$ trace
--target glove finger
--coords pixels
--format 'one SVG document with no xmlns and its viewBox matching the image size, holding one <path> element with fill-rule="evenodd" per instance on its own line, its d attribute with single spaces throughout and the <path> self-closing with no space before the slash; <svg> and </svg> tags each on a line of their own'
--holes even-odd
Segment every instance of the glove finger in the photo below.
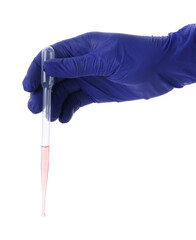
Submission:
<svg viewBox="0 0 196 240">
<path fill-rule="evenodd" d="M 51 108 L 51 121 L 55 121 L 59 116 L 60 115 L 63 102 L 67 99 L 68 96 L 80 90 L 80 86 L 79 85 L 75 79 L 67 79 L 69 80 L 65 80 L 55 85 L 52 91 Z"/>
<path fill-rule="evenodd" d="M 52 45 L 52 46 L 55 50 L 55 57 L 58 58 L 64 58 L 80 56 L 88 53 L 91 49 L 91 47 L 89 43 L 89 33 L 87 33 L 75 37 L 58 42 Z"/>
<path fill-rule="evenodd" d="M 44 69 L 48 75 L 59 78 L 76 78 L 86 76 L 106 76 L 107 74 L 107 64 L 102 57 L 99 57 L 95 55 L 91 54 L 87 54 L 85 55 L 76 57 L 68 58 L 61 58 L 57 59 L 49 60 L 44 63 Z"/>
<path fill-rule="evenodd" d="M 25 91 L 30 92 L 37 90 L 41 82 L 41 51 L 35 58 L 31 64 L 23 81 L 23 87 Z"/>
<path fill-rule="evenodd" d="M 25 91 L 30 92 L 36 91 L 40 86 L 41 84 L 41 51 L 34 59 L 29 68 L 25 77 L 23 81 L 23 87 Z M 64 78 L 62 79 L 55 79 L 55 83 L 62 81 Z"/>
<path fill-rule="evenodd" d="M 89 52 L 90 50 L 90 46 L 88 42 L 89 41 L 88 32 L 87 34 L 83 34 L 79 36 L 69 39 L 64 40 L 60 42 L 58 42 L 52 45 L 55 51 L 55 58 L 66 58 L 80 56 L 85 54 Z M 23 81 L 23 87 L 25 91 L 30 92 L 34 91 L 39 87 L 41 80 L 41 51 L 35 58 L 31 64 Z M 55 83 L 57 81 L 58 83 L 58 79 L 55 79 Z"/>
<path fill-rule="evenodd" d="M 70 95 L 64 102 L 62 107 L 62 111 L 60 115 L 59 120 L 61 123 L 65 123 L 69 122 L 73 115 L 79 108 L 89 104 L 93 103 L 92 99 L 84 92 L 83 91 L 79 91 Z"/>
<path fill-rule="evenodd" d="M 40 86 L 36 91 L 32 92 L 31 92 L 29 101 L 28 102 L 28 107 L 31 112 L 35 114 L 40 113 L 42 110 L 42 101 L 43 93 L 41 85 Z"/>
</svg>

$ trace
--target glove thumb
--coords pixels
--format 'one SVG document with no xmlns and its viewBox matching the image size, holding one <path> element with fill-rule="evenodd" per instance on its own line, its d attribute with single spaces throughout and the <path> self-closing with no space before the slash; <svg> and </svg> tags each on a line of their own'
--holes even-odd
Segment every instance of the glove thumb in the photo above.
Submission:
<svg viewBox="0 0 196 240">
<path fill-rule="evenodd" d="M 107 65 L 103 58 L 92 54 L 86 54 L 86 55 L 68 58 L 58 58 L 51 60 L 49 60 L 44 63 L 44 69 L 48 75 L 53 77 L 60 78 L 76 78 L 86 76 L 106 76 L 107 74 Z"/>
</svg>

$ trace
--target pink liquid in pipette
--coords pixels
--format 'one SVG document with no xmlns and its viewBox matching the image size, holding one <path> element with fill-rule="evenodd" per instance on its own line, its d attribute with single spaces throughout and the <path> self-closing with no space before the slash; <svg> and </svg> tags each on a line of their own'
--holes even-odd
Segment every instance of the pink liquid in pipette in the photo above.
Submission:
<svg viewBox="0 0 196 240">
<path fill-rule="evenodd" d="M 49 146 L 42 146 L 41 151 L 41 174 L 42 190 L 42 215 L 44 218 L 45 214 L 46 198 L 47 181 L 48 179 L 49 162 Z"/>
</svg>

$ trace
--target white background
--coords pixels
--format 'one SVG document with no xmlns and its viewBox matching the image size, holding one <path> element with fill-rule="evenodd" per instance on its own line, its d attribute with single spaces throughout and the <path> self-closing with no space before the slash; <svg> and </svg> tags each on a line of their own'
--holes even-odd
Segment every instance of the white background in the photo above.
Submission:
<svg viewBox="0 0 196 240">
<path fill-rule="evenodd" d="M 22 82 L 31 61 L 38 52 L 47 45 L 91 31 L 118 32 L 142 35 L 164 35 L 196 21 L 196 1 L 122 1 L 111 1 L 101 0 L 94 2 L 89 0 L 75 1 L 12 0 L 0 2 L 0 72 L 1 76 L 0 85 L 0 188 L 0 239 L 5 240 L 19 239 L 23 240 L 40 239 L 44 240 L 79 239 L 92 240 L 97 239 L 132 239 L 136 240 L 145 239 L 155 240 L 196 239 L 196 97 L 196 84 L 174 90 L 167 94 L 147 101 L 143 100 L 123 103 L 96 104 L 87 106 L 79 110 L 69 124 L 61 124 L 57 121 L 51 125 L 51 153 L 47 200 L 47 218 L 41 218 L 40 152 L 41 134 L 41 114 L 33 115 L 27 108 L 28 94 L 23 91 Z"/>
</svg>

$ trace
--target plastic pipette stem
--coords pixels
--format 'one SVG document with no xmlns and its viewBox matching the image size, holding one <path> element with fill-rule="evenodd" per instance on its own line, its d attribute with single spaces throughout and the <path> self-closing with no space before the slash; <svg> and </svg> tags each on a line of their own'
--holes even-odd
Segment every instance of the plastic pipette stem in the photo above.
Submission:
<svg viewBox="0 0 196 240">
<path fill-rule="evenodd" d="M 49 146 L 44 147 L 44 145 L 41 150 L 41 173 L 42 189 L 42 216 L 45 216 L 45 212 L 46 196 L 47 181 L 48 177 L 49 161 Z"/>
<path fill-rule="evenodd" d="M 48 176 L 49 164 L 50 132 L 51 111 L 51 90 L 53 86 L 54 82 L 54 78 L 46 74 L 43 69 L 43 65 L 46 60 L 54 59 L 55 55 L 54 49 L 52 47 L 48 47 L 44 49 L 43 49 L 41 53 L 41 82 L 43 90 L 43 94 L 42 113 L 42 136 L 41 163 L 41 172 L 42 192 L 42 216 L 45 216 L 46 195 L 46 193 Z"/>
</svg>

